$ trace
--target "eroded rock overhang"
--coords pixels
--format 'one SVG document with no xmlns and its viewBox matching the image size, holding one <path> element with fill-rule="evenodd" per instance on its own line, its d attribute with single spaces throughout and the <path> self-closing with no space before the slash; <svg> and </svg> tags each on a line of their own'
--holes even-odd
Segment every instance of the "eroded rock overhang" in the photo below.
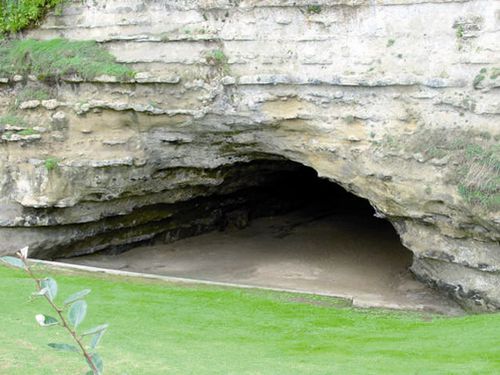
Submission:
<svg viewBox="0 0 500 375">
<path fill-rule="evenodd" d="M 492 1 L 390 1 L 371 6 L 368 2 L 321 1 L 312 9 L 307 2 L 259 1 L 186 1 L 148 2 L 131 0 L 123 1 L 97 1 L 67 5 L 62 15 L 51 15 L 39 29 L 27 33 L 24 37 L 41 38 L 96 39 L 121 61 L 139 73 L 131 80 L 102 75 L 88 81 L 76 76 L 63 77 L 56 85 L 38 80 L 36 76 L 2 77 L 0 102 L 4 114 L 11 110 L 13 97 L 25 98 L 14 110 L 33 131 L 1 127 L 0 160 L 0 236 L 6 253 L 29 244 L 34 254 L 47 257 L 132 243 L 155 233 L 150 224 L 164 220 L 143 207 L 173 204 L 209 196 L 222 187 L 230 166 L 263 160 L 285 159 L 308 166 L 357 195 L 369 200 L 379 213 L 394 224 L 404 244 L 415 253 L 413 272 L 476 309 L 494 309 L 500 307 L 500 239 L 498 143 L 500 139 L 499 36 L 498 6 Z M 41 89 L 50 94 L 41 100 L 25 94 Z M 110 235 L 118 226 L 123 226 L 122 236 Z M 84 249 L 76 244 L 83 239 L 90 240 Z"/>
</svg>

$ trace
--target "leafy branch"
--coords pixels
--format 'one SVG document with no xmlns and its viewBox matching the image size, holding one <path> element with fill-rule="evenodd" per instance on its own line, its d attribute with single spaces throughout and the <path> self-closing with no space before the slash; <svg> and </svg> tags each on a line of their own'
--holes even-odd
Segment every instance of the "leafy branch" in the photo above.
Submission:
<svg viewBox="0 0 500 375">
<path fill-rule="evenodd" d="M 59 326 L 67 331 L 76 345 L 63 343 L 49 343 L 48 346 L 56 350 L 69 352 L 73 352 L 81 354 L 90 368 L 86 375 L 101 375 L 103 372 L 103 362 L 100 356 L 95 350 L 105 332 L 108 327 L 107 323 L 93 328 L 80 334 L 77 331 L 78 326 L 82 323 L 85 318 L 87 310 L 87 304 L 84 298 L 91 292 L 90 289 L 85 289 L 71 295 L 64 301 L 62 307 L 55 303 L 58 292 L 58 284 L 52 277 L 40 278 L 35 275 L 28 261 L 28 248 L 26 247 L 16 253 L 16 257 L 8 256 L 0 257 L 0 260 L 14 267 L 24 270 L 35 283 L 36 291 L 32 295 L 33 298 L 44 298 L 55 313 L 57 317 L 40 314 L 36 315 L 36 320 L 40 326 L 44 327 Z M 90 343 L 86 346 L 84 342 L 85 338 L 90 338 Z"/>
</svg>

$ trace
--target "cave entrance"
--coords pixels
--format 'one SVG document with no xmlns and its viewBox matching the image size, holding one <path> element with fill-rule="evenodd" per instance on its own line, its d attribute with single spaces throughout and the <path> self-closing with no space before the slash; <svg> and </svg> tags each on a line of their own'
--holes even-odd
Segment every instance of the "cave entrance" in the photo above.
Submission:
<svg viewBox="0 0 500 375">
<path fill-rule="evenodd" d="M 376 218 L 369 202 L 348 192 L 333 182 L 320 178 L 314 170 L 294 162 L 279 160 L 265 160 L 253 163 L 236 165 L 218 173 L 224 175 L 224 183 L 211 195 L 185 203 L 177 220 L 182 228 L 169 229 L 157 236 L 155 241 L 118 254 L 104 253 L 70 259 L 65 261 L 87 265 L 169 276 L 237 284 L 285 289 L 352 298 L 358 305 L 414 308 L 422 306 L 441 311 L 445 303 L 441 297 L 414 279 L 408 269 L 412 260 L 412 253 L 402 245 L 396 232 L 388 221 Z"/>
</svg>

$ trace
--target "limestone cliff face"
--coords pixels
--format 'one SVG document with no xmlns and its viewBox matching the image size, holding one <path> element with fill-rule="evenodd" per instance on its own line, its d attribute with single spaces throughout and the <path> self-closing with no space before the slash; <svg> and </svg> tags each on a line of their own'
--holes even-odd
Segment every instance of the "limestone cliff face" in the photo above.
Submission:
<svg viewBox="0 0 500 375">
<path fill-rule="evenodd" d="M 27 100 L 18 106 L 25 119 L 38 126 L 36 134 L 5 135 L 5 126 L 0 147 L 0 241 L 6 253 L 28 244 L 39 257 L 91 252 L 147 239 L 166 232 L 175 204 L 253 184 L 250 172 L 235 178 L 227 168 L 238 163 L 285 158 L 313 168 L 322 176 L 369 200 L 379 213 L 394 224 L 405 246 L 414 252 L 414 274 L 455 296 L 475 309 L 500 308 L 500 190 L 499 186 L 500 94 L 500 9 L 496 1 L 355 0 L 315 1 L 313 6 L 306 0 L 97 0 L 71 3 L 61 15 L 51 15 L 39 29 L 26 33 L 26 38 L 97 39 L 122 62 L 139 72 L 133 80 L 123 81 L 104 76 L 88 82 L 73 76 L 50 88 L 50 100 Z M 14 94 L 45 85 L 32 77 L 5 77 L 0 85 L 0 103 L 6 112 Z M 214 218 L 197 218 L 209 227 Z"/>
</svg>

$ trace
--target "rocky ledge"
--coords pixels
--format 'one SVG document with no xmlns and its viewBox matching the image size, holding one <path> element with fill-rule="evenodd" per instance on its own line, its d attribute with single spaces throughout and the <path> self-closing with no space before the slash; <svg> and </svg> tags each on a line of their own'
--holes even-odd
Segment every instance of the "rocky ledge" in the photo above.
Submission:
<svg viewBox="0 0 500 375">
<path fill-rule="evenodd" d="M 68 4 L 61 15 L 51 15 L 39 29 L 28 32 L 24 38 L 96 39 L 120 61 L 138 72 L 134 78 L 122 79 L 108 75 L 86 80 L 75 74 L 50 83 L 33 76 L 0 77 L 0 105 L 4 114 L 0 121 L 0 237 L 3 254 L 29 244 L 34 255 L 46 258 L 93 252 L 112 247 L 128 246 L 159 236 L 169 240 L 215 228 L 224 215 L 236 215 L 241 205 L 259 201 L 253 194 L 237 198 L 233 194 L 271 180 L 275 172 L 292 168 L 288 160 L 307 166 L 371 203 L 378 215 L 393 223 L 404 245 L 414 252 L 413 272 L 420 278 L 449 294 L 473 310 L 500 309 L 500 182 L 499 9 L 494 1 L 377 1 L 319 1 L 313 6 L 301 1 L 181 1 L 93 0 Z"/>
</svg>

